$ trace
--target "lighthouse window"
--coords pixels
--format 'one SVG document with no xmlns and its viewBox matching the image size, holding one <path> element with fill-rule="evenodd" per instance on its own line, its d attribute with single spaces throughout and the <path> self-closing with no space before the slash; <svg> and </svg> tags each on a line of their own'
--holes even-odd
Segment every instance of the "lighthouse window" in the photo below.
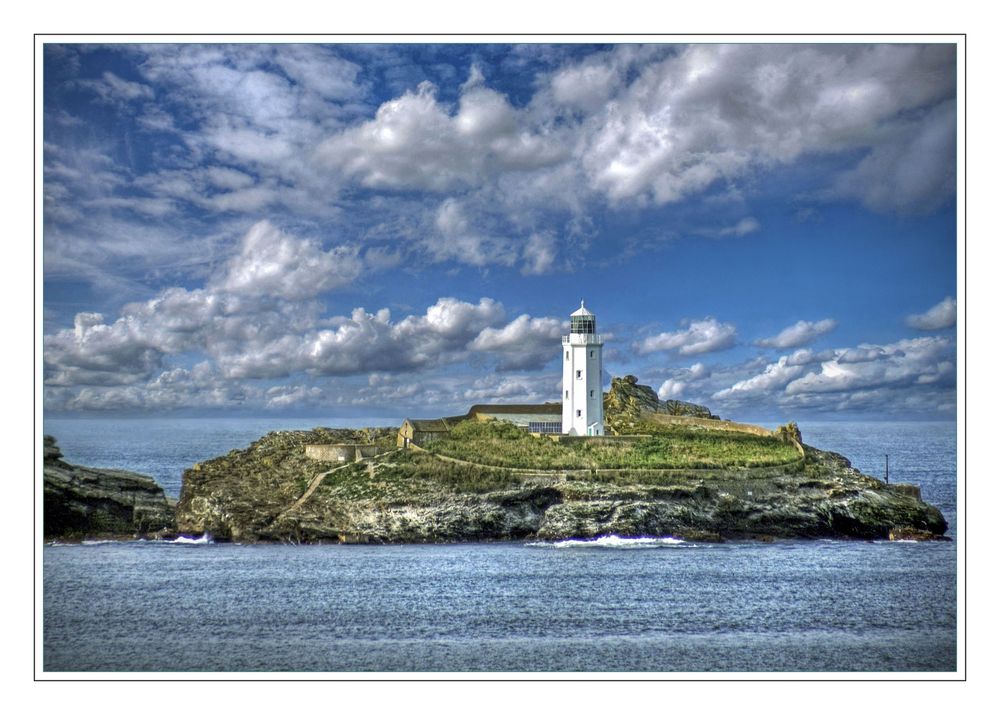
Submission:
<svg viewBox="0 0 1000 715">
<path fill-rule="evenodd" d="M 565 355 L 565 359 L 568 360 L 569 360 L 569 351 L 566 351 Z"/>
<path fill-rule="evenodd" d="M 565 392 L 565 399 L 568 399 L 569 397 L 569 392 L 567 389 Z"/>
<path fill-rule="evenodd" d="M 590 352 L 590 357 L 593 358 L 594 356 L 594 352 L 592 349 Z"/>
<path fill-rule="evenodd" d="M 576 377 L 577 379 L 581 379 L 582 377 L 582 372 L 581 370 L 577 370 L 576 373 Z"/>
<path fill-rule="evenodd" d="M 576 409 L 576 415 L 577 417 L 581 417 L 582 415 L 582 411 L 578 409 L 577 411 Z"/>
<path fill-rule="evenodd" d="M 596 318 L 592 315 L 586 316 L 571 316 L 571 333 L 578 334 L 596 334 Z"/>
<path fill-rule="evenodd" d="M 589 395 L 592 399 L 594 396 L 594 390 L 590 390 L 590 395 Z"/>
</svg>

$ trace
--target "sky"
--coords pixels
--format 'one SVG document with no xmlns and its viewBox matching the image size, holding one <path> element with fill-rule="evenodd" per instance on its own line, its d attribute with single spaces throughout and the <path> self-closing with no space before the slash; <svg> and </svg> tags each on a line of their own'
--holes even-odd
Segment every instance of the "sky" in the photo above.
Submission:
<svg viewBox="0 0 1000 715">
<path fill-rule="evenodd" d="M 664 398 L 696 402 L 727 418 L 760 421 L 827 419 L 954 419 L 956 411 L 956 53 L 954 44 L 332 44 L 47 44 L 43 64 L 43 310 L 44 408 L 47 415 L 291 415 L 393 419 L 464 413 L 473 403 L 559 400 L 561 337 L 582 298 L 597 317 L 607 376 L 633 374 Z"/>
</svg>

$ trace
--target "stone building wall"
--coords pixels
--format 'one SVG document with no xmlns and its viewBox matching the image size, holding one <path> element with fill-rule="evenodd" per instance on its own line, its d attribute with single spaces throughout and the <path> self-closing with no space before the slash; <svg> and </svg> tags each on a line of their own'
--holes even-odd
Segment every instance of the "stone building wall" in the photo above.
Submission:
<svg viewBox="0 0 1000 715">
<path fill-rule="evenodd" d="M 374 457 L 379 451 L 378 445 L 362 444 L 308 444 L 304 446 L 306 457 L 320 461 L 339 462 L 359 461 L 364 458 Z"/>
</svg>

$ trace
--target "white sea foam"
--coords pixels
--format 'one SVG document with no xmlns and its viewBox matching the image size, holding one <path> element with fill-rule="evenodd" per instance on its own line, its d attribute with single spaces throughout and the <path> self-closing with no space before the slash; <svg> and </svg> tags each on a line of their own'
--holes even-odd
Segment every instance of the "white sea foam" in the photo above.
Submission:
<svg viewBox="0 0 1000 715">
<path fill-rule="evenodd" d="M 555 542 L 533 542 L 527 545 L 532 546 L 563 548 L 573 548 L 577 547 L 590 548 L 616 548 L 620 549 L 639 548 L 656 548 L 682 546 L 694 546 L 681 539 L 672 537 L 624 537 L 616 535 L 607 535 L 592 539 L 571 539 Z"/>
<path fill-rule="evenodd" d="M 175 544 L 197 545 L 210 544 L 214 543 L 212 535 L 206 532 L 200 537 L 179 536 L 173 540 L 166 541 L 166 543 Z"/>
</svg>

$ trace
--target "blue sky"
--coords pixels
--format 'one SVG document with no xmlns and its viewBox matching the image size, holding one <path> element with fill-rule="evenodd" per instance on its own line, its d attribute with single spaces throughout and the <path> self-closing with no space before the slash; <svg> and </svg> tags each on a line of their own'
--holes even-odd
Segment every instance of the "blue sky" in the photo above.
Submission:
<svg viewBox="0 0 1000 715">
<path fill-rule="evenodd" d="M 774 44 L 652 45 L 66 45 L 46 45 L 44 64 L 44 400 L 47 414 L 267 414 L 392 417 L 453 414 L 476 402 L 556 400 L 559 396 L 559 338 L 582 297 L 597 315 L 609 374 L 633 373 L 664 397 L 698 402 L 729 419 L 952 419 L 956 408 L 956 66 L 954 45 Z"/>
</svg>

